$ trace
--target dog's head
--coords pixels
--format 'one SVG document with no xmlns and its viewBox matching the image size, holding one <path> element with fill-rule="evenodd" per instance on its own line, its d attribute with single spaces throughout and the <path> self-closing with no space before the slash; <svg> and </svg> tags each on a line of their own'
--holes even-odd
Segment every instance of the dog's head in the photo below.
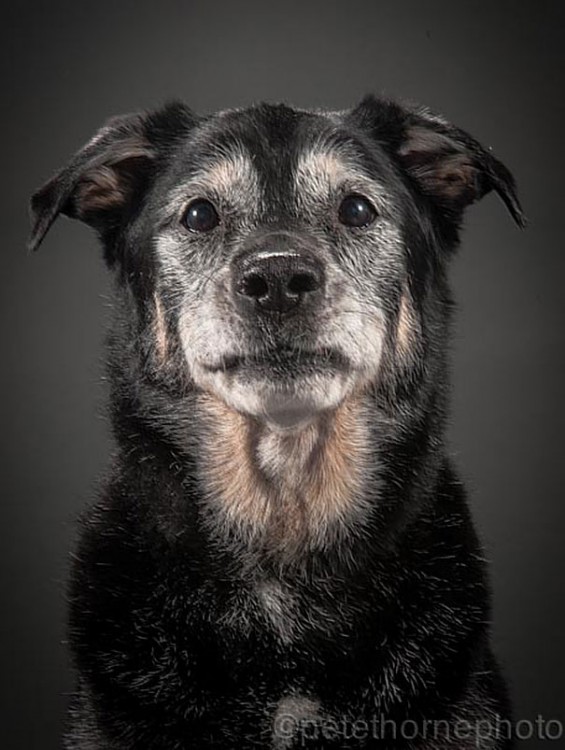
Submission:
<svg viewBox="0 0 565 750">
<path fill-rule="evenodd" d="M 524 220 L 509 170 L 466 133 L 429 112 L 369 97 L 352 110 L 337 112 L 302 111 L 281 105 L 263 105 L 200 117 L 179 103 L 146 115 L 131 115 L 109 121 L 66 167 L 34 195 L 31 247 L 36 249 L 59 213 L 85 220 L 100 232 L 109 264 L 118 268 L 122 284 L 129 285 L 152 328 L 155 352 L 164 361 L 172 338 L 183 353 L 183 364 L 195 387 L 212 392 L 233 408 L 281 427 L 296 425 L 340 404 L 348 395 L 377 381 L 386 358 L 411 359 L 423 339 L 422 305 L 432 279 L 455 244 L 464 208 L 494 189 L 520 226 Z"/>
</svg>

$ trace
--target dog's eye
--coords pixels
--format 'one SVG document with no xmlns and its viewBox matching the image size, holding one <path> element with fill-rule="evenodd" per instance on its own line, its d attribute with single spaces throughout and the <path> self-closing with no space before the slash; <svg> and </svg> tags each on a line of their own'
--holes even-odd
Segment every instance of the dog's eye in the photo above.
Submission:
<svg viewBox="0 0 565 750">
<path fill-rule="evenodd" d="M 344 198 L 339 208 L 338 217 L 340 222 L 346 226 L 355 227 L 365 227 L 372 223 L 376 217 L 376 212 L 371 202 L 363 196 L 358 194 L 353 194 Z"/>
<path fill-rule="evenodd" d="M 182 222 L 186 228 L 193 232 L 207 232 L 212 230 L 218 225 L 220 220 L 217 212 L 213 204 L 209 201 L 205 199 L 196 199 L 189 204 L 184 213 Z"/>
</svg>

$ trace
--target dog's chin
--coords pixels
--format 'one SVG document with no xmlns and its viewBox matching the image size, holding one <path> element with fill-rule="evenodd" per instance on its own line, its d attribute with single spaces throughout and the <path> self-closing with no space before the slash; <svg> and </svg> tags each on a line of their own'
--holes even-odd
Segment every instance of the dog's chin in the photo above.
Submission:
<svg viewBox="0 0 565 750">
<path fill-rule="evenodd" d="M 274 429 L 283 430 L 295 430 L 306 426 L 322 414 L 339 406 L 351 391 L 354 384 L 350 373 L 329 368 L 310 372 L 286 372 L 275 369 L 271 371 L 261 368 L 242 368 L 233 373 L 220 370 L 207 373 L 203 385 L 226 403 L 230 408 L 259 420 Z"/>
<path fill-rule="evenodd" d="M 302 377 L 291 381 L 265 380 L 252 380 L 233 378 L 230 383 L 217 382 L 215 390 L 227 404 L 236 410 L 249 415 L 275 428 L 287 430 L 300 428 L 307 425 L 322 413 L 335 408 L 343 401 L 350 389 L 346 378 L 340 375 L 323 375 Z"/>
</svg>

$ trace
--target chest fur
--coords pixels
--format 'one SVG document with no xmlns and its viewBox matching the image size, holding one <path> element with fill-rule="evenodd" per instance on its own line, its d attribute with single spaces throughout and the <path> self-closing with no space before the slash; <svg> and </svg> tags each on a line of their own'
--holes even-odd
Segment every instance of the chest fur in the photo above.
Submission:
<svg viewBox="0 0 565 750">
<path fill-rule="evenodd" d="M 219 530 L 235 532 L 248 541 L 256 541 L 287 558 L 306 548 L 323 549 L 353 524 L 360 522 L 366 510 L 363 500 L 363 490 L 368 478 L 369 454 L 368 428 L 360 401 L 351 400 L 330 415 L 324 415 L 300 430 L 288 432 L 271 430 L 255 421 L 230 409 L 211 396 L 203 396 L 200 404 L 205 423 L 205 436 L 202 442 L 201 478 L 210 511 L 208 519 Z"/>
</svg>

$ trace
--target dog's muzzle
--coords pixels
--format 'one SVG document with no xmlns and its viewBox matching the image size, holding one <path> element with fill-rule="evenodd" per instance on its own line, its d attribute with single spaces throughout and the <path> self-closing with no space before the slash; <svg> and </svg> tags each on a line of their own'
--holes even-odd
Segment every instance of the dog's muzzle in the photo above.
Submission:
<svg viewBox="0 0 565 750">
<path fill-rule="evenodd" d="M 354 369 L 350 357 L 342 348 L 339 339 L 333 340 L 323 322 L 328 319 L 331 273 L 322 252 L 313 242 L 297 233 L 272 231 L 256 236 L 244 246 L 230 264 L 230 280 L 227 288 L 231 304 L 240 319 L 233 344 L 201 366 L 202 381 L 233 408 L 267 422 L 277 428 L 295 428 L 307 423 L 323 411 L 336 407 L 350 391 L 354 383 Z"/>
</svg>

